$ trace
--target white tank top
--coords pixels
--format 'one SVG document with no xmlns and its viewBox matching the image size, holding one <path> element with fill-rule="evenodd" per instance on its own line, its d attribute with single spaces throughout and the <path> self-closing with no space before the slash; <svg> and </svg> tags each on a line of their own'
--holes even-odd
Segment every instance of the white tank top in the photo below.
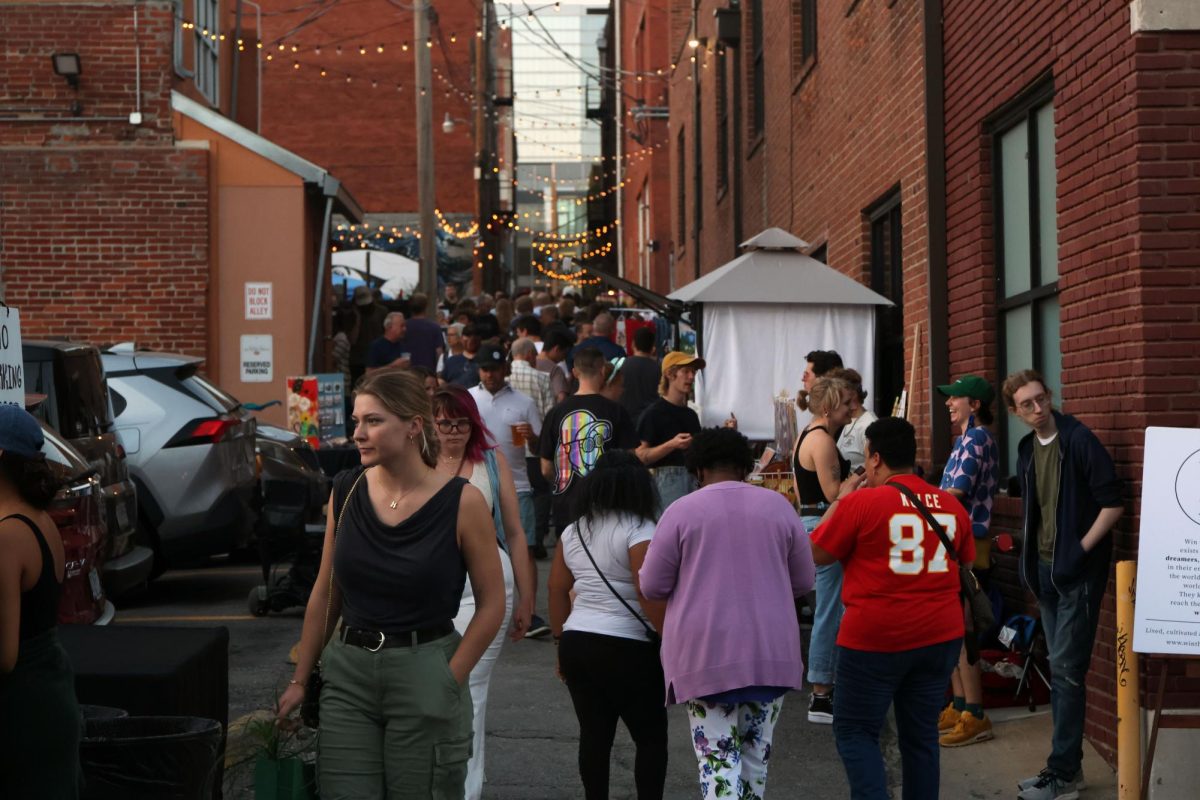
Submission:
<svg viewBox="0 0 1200 800">
<path fill-rule="evenodd" d="M 478 489 L 483 495 L 488 506 L 489 512 L 493 512 L 493 491 L 486 464 L 484 461 L 475 463 L 472 471 L 468 478 L 469 482 Z"/>
</svg>

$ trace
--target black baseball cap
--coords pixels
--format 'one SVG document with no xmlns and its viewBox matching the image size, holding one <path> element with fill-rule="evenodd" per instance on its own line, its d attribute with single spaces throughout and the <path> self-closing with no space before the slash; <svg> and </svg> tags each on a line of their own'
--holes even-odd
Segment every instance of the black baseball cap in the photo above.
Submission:
<svg viewBox="0 0 1200 800">
<path fill-rule="evenodd" d="M 483 369 L 488 369 L 500 367 L 505 365 L 507 360 L 503 350 L 498 343 L 494 341 L 490 341 L 483 344 L 477 353 L 474 360 L 478 368 Z"/>
</svg>

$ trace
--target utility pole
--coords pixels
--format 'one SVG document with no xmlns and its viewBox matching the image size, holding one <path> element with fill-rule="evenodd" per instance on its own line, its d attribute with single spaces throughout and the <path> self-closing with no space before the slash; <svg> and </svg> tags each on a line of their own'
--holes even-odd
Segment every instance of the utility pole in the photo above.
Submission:
<svg viewBox="0 0 1200 800">
<path fill-rule="evenodd" d="M 432 299 L 438 298 L 437 265 L 437 237 L 434 210 L 435 198 L 431 62 L 430 15 L 434 13 L 430 0 L 417 0 L 422 3 L 413 10 L 415 55 L 417 154 L 420 243 L 420 283 L 422 290 Z"/>
</svg>

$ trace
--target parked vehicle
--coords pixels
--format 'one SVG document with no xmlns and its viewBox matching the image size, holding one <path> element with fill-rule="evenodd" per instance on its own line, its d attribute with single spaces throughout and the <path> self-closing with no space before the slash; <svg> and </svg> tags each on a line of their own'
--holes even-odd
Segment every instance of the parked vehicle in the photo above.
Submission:
<svg viewBox="0 0 1200 800">
<path fill-rule="evenodd" d="M 115 414 L 115 426 L 125 445 L 131 474 L 137 484 L 140 499 L 138 521 L 140 532 L 155 550 L 155 574 L 170 566 L 191 563 L 246 546 L 252 536 L 257 489 L 255 441 L 256 421 L 250 412 L 198 372 L 204 360 L 184 355 L 136 351 L 128 346 L 117 346 L 101 355 Z"/>
<path fill-rule="evenodd" d="M 322 508 L 328 498 L 331 488 L 331 481 L 321 470 L 316 453 L 304 438 L 289 430 L 268 424 L 258 423 L 256 433 L 256 445 L 259 458 L 259 472 L 264 504 L 270 506 L 266 491 L 270 484 L 280 482 L 291 483 L 303 488 L 304 509 L 300 523 L 320 521 Z"/>
<path fill-rule="evenodd" d="M 53 473 L 62 484 L 48 512 L 56 524 L 63 542 L 65 557 L 65 573 L 57 620 L 63 624 L 107 624 L 114 617 L 114 606 L 107 600 L 100 576 L 108 534 L 101 517 L 103 490 L 95 471 L 83 456 L 55 431 L 42 422 L 44 441 L 42 450 Z"/>
<path fill-rule="evenodd" d="M 31 411 L 76 449 L 94 471 L 100 483 L 99 512 L 107 531 L 101 578 L 109 595 L 116 596 L 148 581 L 153 565 L 153 552 L 136 541 L 137 493 L 126 462 L 126 453 L 113 428 L 113 413 L 98 350 L 91 345 L 53 341 L 27 341 L 23 345 L 25 383 L 28 393 L 46 396 Z"/>
</svg>

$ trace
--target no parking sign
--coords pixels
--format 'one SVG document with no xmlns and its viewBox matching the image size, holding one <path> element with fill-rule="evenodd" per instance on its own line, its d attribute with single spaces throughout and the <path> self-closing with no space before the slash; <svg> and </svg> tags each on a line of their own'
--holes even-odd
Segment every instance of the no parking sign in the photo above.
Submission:
<svg viewBox="0 0 1200 800">
<path fill-rule="evenodd" d="M 5 306 L 0 309 L 0 403 L 24 407 L 25 393 L 20 317 L 18 309 Z"/>
</svg>

